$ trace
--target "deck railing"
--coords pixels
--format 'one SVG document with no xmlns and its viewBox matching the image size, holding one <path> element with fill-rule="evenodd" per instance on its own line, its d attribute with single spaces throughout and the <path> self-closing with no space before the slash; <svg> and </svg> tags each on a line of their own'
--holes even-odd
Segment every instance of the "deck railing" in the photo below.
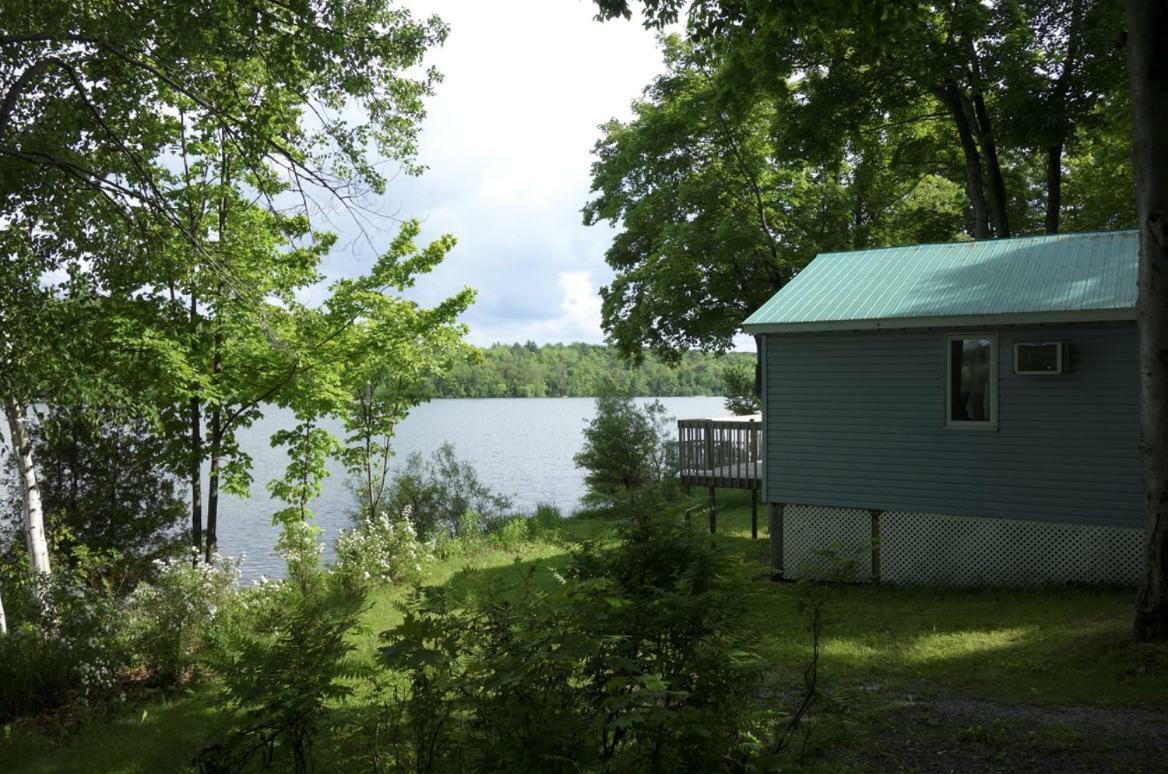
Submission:
<svg viewBox="0 0 1168 774">
<path fill-rule="evenodd" d="M 730 419 L 699 419 L 679 420 L 678 462 L 682 483 L 687 486 L 714 486 L 749 489 L 759 488 L 761 480 L 762 443 L 761 416 L 754 416 Z"/>
</svg>

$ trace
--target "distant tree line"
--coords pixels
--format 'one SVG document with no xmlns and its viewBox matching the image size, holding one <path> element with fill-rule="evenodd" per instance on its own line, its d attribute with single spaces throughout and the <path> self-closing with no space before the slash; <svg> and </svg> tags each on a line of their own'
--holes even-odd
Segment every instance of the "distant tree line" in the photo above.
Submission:
<svg viewBox="0 0 1168 774">
<path fill-rule="evenodd" d="M 480 358 L 458 364 L 445 373 L 431 377 L 427 383 L 429 396 L 448 398 L 488 397 L 587 397 L 615 390 L 640 396 L 672 396 L 723 395 L 725 391 L 724 376 L 727 370 L 753 369 L 754 354 L 734 352 L 722 356 L 696 351 L 686 352 L 676 365 L 669 365 L 652 356 L 646 356 L 638 366 L 623 360 L 615 349 L 605 346 L 580 343 L 538 345 L 530 341 L 525 344 L 496 344 L 482 350 Z"/>
</svg>

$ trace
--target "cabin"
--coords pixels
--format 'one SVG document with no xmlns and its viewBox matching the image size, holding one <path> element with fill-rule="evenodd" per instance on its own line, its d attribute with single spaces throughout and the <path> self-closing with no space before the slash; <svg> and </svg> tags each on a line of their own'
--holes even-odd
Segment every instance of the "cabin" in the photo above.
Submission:
<svg viewBox="0 0 1168 774">
<path fill-rule="evenodd" d="M 1116 231 L 823 253 L 745 321 L 743 328 L 759 342 L 762 399 L 760 492 L 770 520 L 771 561 L 778 576 L 795 577 L 820 570 L 828 553 L 850 559 L 856 579 L 931 585 L 1017 585 L 1072 582 L 1134 583 L 1141 566 L 1142 488 L 1139 455 L 1138 335 L 1135 320 L 1138 262 L 1137 231 Z"/>
</svg>

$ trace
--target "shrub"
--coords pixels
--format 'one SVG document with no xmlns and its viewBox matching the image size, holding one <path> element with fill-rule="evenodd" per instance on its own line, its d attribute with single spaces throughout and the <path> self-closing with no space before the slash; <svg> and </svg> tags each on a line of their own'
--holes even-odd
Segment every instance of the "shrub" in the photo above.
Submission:
<svg viewBox="0 0 1168 774">
<path fill-rule="evenodd" d="M 447 443 L 441 446 L 427 459 L 416 453 L 409 456 L 403 469 L 394 476 L 389 485 L 384 501 L 389 512 L 404 512 L 408 506 L 418 535 L 426 539 L 445 533 L 461 534 L 460 521 L 469 512 L 477 513 L 483 521 L 489 521 L 506 513 L 511 507 L 510 499 L 493 492 L 479 480 L 477 473 L 470 463 L 457 457 L 453 446 Z"/>
<path fill-rule="evenodd" d="M 383 511 L 375 518 L 368 518 L 356 529 L 342 531 L 336 542 L 336 559 L 333 570 L 349 585 L 362 585 L 374 582 L 414 582 L 420 578 L 423 566 L 429 557 L 429 548 L 419 541 L 410 518 L 410 507 L 395 517 Z"/>
<path fill-rule="evenodd" d="M 35 714 L 67 703 L 74 696 L 73 657 L 60 639 L 46 636 L 34 627 L 22 626 L 12 630 L 7 636 L 0 636 L 0 723 L 22 716 Z"/>
<path fill-rule="evenodd" d="M 667 417 L 665 406 L 657 400 L 641 408 L 629 397 L 609 395 L 596 398 L 596 415 L 584 431 L 584 444 L 574 459 L 577 466 L 585 469 L 586 494 L 583 499 L 584 506 L 632 513 L 640 499 L 655 497 L 674 472 L 669 445 L 671 418 Z"/>
<path fill-rule="evenodd" d="M 158 560 L 154 581 L 140 584 L 127 599 L 127 611 L 131 626 L 133 647 L 140 662 L 160 684 L 175 684 L 187 677 L 195 667 L 218 614 L 233 597 L 239 574 L 238 562 L 216 556 L 211 563 L 200 561 L 197 550 L 192 548 L 192 558 Z"/>
<path fill-rule="evenodd" d="M 5 589 L 6 612 L 13 629 L 7 637 L 0 637 L 0 719 L 41 712 L 69 703 L 97 705 L 116 697 L 119 692 L 119 677 L 127 666 L 129 653 L 123 615 L 116 597 L 108 588 L 87 586 L 80 573 L 64 568 L 52 576 L 38 576 L 8 567 L 0 576 Z"/>
<path fill-rule="evenodd" d="M 400 697 L 399 716 L 384 744 L 391 769 L 422 771 L 474 770 L 491 771 L 710 771 L 741 757 L 746 715 L 757 701 L 758 661 L 741 654 L 741 590 L 727 579 L 726 561 L 705 536 L 671 516 L 640 519 L 624 530 L 617 548 L 592 545 L 578 547 L 558 584 L 538 583 L 531 568 L 514 588 L 493 588 L 462 603 L 443 588 L 418 589 L 403 607 L 403 624 L 383 634 L 382 664 L 404 676 L 407 688 Z"/>
<path fill-rule="evenodd" d="M 557 506 L 547 503 L 538 503 L 534 513 L 528 521 L 529 529 L 533 537 L 540 537 L 557 534 L 562 527 L 563 515 Z"/>
<path fill-rule="evenodd" d="M 456 522 L 455 535 L 461 541 L 467 544 L 472 544 L 480 539 L 484 532 L 486 525 L 482 514 L 475 509 L 468 509 L 459 515 Z"/>
<path fill-rule="evenodd" d="M 318 529 L 301 521 L 286 524 L 279 545 L 288 566 L 288 579 L 268 586 L 257 598 L 264 614 L 248 617 L 237 614 L 233 619 L 236 625 L 222 627 L 206 659 L 222 680 L 221 705 L 233 718 L 232 727 L 223 737 L 205 746 L 196 759 L 201 772 L 240 771 L 258 756 L 266 767 L 278 752 L 288 755 L 293 771 L 304 772 L 311 769 L 312 747 L 327 702 L 341 700 L 353 692 L 348 681 L 365 673 L 351 655 L 355 648 L 348 635 L 355 629 L 364 606 L 364 588 L 347 584 L 340 574 L 322 569 Z"/>
<path fill-rule="evenodd" d="M 517 550 L 530 540 L 530 532 L 527 518 L 522 516 L 514 516 L 492 522 L 489 537 L 496 546 L 508 551 L 513 551 Z"/>
</svg>

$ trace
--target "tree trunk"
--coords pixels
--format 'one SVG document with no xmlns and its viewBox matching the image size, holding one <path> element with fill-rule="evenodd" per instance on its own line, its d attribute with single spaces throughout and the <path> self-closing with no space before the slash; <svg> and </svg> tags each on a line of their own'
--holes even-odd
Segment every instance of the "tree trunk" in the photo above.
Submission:
<svg viewBox="0 0 1168 774">
<path fill-rule="evenodd" d="M 991 119 L 982 94 L 978 92 L 974 94 L 973 103 L 980 145 L 986 164 L 990 186 L 990 215 L 996 238 L 1007 238 L 1011 236 L 1007 210 L 1008 204 L 1004 179 L 998 157 Z"/>
<path fill-rule="evenodd" d="M 51 568 L 44 523 L 44 516 L 34 463 L 32 442 L 27 429 L 26 419 L 27 407 L 10 396 L 5 396 L 5 413 L 9 425 L 22 493 L 24 522 L 29 558 L 34 573 L 51 574 Z"/>
<path fill-rule="evenodd" d="M 977 239 L 987 239 L 991 237 L 987 212 L 980 156 L 957 86 L 951 82 L 935 89 L 934 94 L 949 111 L 957 131 L 965 160 L 965 172 L 967 196 L 969 201 L 973 218 L 973 236 Z"/>
<path fill-rule="evenodd" d="M 2 593 L 0 593 L 0 637 L 7 635 L 8 631 L 5 612 L 3 604 Z"/>
<path fill-rule="evenodd" d="M 1168 46 L 1168 5 L 1162 0 L 1126 0 L 1128 66 L 1131 80 L 1134 135 L 1133 152 L 1137 189 L 1137 208 L 1141 250 L 1137 314 L 1140 337 L 1141 411 L 1141 451 L 1145 497 L 1145 563 L 1138 593 L 1134 630 L 1137 637 L 1146 640 L 1168 640 L 1168 132 Z"/>
<path fill-rule="evenodd" d="M 191 543 L 196 553 L 203 547 L 202 522 L 201 462 L 202 454 L 201 423 L 201 406 L 196 384 L 192 383 L 191 387 L 193 395 L 189 402 L 190 441 L 189 478 L 191 493 Z M 193 286 L 190 299 L 189 318 L 191 329 L 191 351 L 193 355 L 197 347 L 197 298 Z"/>
<path fill-rule="evenodd" d="M 213 555 L 217 550 L 217 516 L 219 500 L 222 432 L 221 421 L 221 410 L 217 405 L 211 412 L 210 464 L 208 487 L 208 493 L 207 516 L 205 538 L 205 555 L 206 561 L 210 562 Z"/>
<path fill-rule="evenodd" d="M 215 328 L 213 340 L 212 371 L 212 382 L 217 393 L 211 416 L 211 442 L 209 470 L 207 516 L 205 540 L 205 558 L 208 563 L 217 550 L 217 522 L 219 498 L 223 428 L 221 383 L 223 336 L 221 326 L 222 302 L 227 288 L 221 281 L 217 289 L 217 300 L 220 305 L 214 312 L 212 324 Z M 228 222 L 228 201 L 225 190 L 230 177 L 230 167 L 225 138 L 220 136 L 220 191 L 218 200 L 217 249 L 221 249 L 225 245 Z"/>
<path fill-rule="evenodd" d="M 1057 234 L 1060 223 L 1062 169 L 1061 162 L 1064 145 L 1070 138 L 1072 129 L 1067 113 L 1067 100 L 1070 84 L 1078 59 L 1079 42 L 1081 34 L 1082 0 L 1075 0 L 1072 6 L 1067 38 L 1069 43 L 1060 74 L 1054 85 L 1050 109 L 1051 117 L 1056 123 L 1057 135 L 1051 138 L 1047 151 L 1047 204 L 1045 222 L 1046 234 Z"/>
<path fill-rule="evenodd" d="M 1059 229 L 1061 205 L 1061 185 L 1062 173 L 1061 162 L 1063 147 L 1061 143 L 1047 148 L 1047 199 L 1045 221 L 1045 231 L 1049 234 L 1057 234 Z"/>
<path fill-rule="evenodd" d="M 191 545 L 197 551 L 201 550 L 203 545 L 202 524 L 201 460 L 202 455 L 200 402 L 198 397 L 192 397 L 189 404 L 190 422 L 190 445 L 189 478 L 191 490 Z"/>
</svg>

